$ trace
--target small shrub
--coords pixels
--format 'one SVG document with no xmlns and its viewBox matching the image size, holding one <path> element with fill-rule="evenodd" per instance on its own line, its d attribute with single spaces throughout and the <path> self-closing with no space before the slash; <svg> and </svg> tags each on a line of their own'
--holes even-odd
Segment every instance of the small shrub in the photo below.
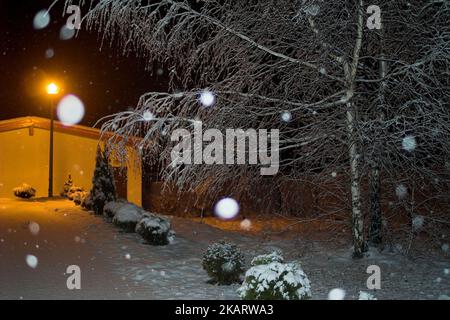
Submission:
<svg viewBox="0 0 450 320">
<path fill-rule="evenodd" d="M 80 193 L 84 192 L 84 188 L 79 186 L 73 185 L 69 188 L 69 190 L 66 196 L 67 196 L 68 199 L 73 201 L 75 197 L 78 193 Z"/>
<path fill-rule="evenodd" d="M 244 270 L 244 258 L 240 250 L 236 245 L 220 241 L 209 246 L 202 260 L 202 265 L 205 270 L 213 281 L 219 284 L 229 284 L 240 281 L 240 277 Z"/>
<path fill-rule="evenodd" d="M 143 218 L 144 210 L 134 204 L 130 203 L 124 203 L 123 205 L 119 206 L 113 218 L 112 222 L 117 226 L 123 229 L 127 232 L 135 232 L 136 226 L 139 221 Z"/>
<path fill-rule="evenodd" d="M 169 244 L 171 237 L 173 237 L 173 233 L 169 220 L 163 218 L 153 214 L 146 213 L 143 218 L 136 226 L 136 232 L 144 238 L 149 244 L 156 245 L 165 245 Z"/>
<path fill-rule="evenodd" d="M 359 292 L 359 296 L 358 300 L 377 300 L 377 298 L 373 295 L 370 293 L 362 291 Z"/>
<path fill-rule="evenodd" d="M 282 263 L 284 262 L 284 258 L 282 256 L 280 252 L 275 251 L 269 254 L 261 255 L 260 255 L 256 257 L 251 261 L 251 265 L 254 266 L 261 265 L 265 265 L 269 264 L 273 262 L 277 262 Z"/>
<path fill-rule="evenodd" d="M 61 196 L 66 197 L 67 197 L 68 194 L 70 189 L 73 185 L 73 181 L 70 173 L 68 176 L 68 178 L 64 183 L 63 191 L 61 192 Z"/>
<path fill-rule="evenodd" d="M 242 285 L 238 290 L 240 297 L 247 300 L 303 300 L 311 298 L 310 282 L 298 263 L 282 263 L 283 258 L 277 253 L 271 253 L 273 254 L 260 256 L 253 259 L 252 263 L 256 263 L 245 273 L 245 279 Z M 265 261 L 270 262 L 266 264 L 258 264 Z"/>
<path fill-rule="evenodd" d="M 96 166 L 94 172 L 92 184 L 92 188 L 90 192 L 92 201 L 92 209 L 95 213 L 99 215 L 103 214 L 103 208 L 106 203 L 116 200 L 116 192 L 114 179 L 114 175 L 111 167 L 109 163 L 109 156 L 110 152 L 106 146 L 103 152 L 99 145 L 97 149 L 96 162 Z"/>
<path fill-rule="evenodd" d="M 25 183 L 24 183 L 19 186 L 13 189 L 13 192 L 16 197 L 24 199 L 28 199 L 36 196 L 36 190 L 32 187 L 29 185 Z"/>
</svg>

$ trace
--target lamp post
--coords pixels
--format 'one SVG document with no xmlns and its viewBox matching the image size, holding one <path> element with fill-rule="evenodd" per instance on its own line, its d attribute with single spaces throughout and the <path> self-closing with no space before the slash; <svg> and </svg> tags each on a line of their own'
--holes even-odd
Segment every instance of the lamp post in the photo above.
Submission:
<svg viewBox="0 0 450 320">
<path fill-rule="evenodd" d="M 50 125 L 50 131 L 49 164 L 49 178 L 48 193 L 48 197 L 53 197 L 53 147 L 54 125 L 54 114 L 55 110 L 54 105 L 54 96 L 58 94 L 60 92 L 60 88 L 54 83 L 52 82 L 47 85 L 46 89 L 47 93 L 50 97 L 51 108 L 50 109 L 51 115 L 50 120 L 51 118 Z"/>
</svg>

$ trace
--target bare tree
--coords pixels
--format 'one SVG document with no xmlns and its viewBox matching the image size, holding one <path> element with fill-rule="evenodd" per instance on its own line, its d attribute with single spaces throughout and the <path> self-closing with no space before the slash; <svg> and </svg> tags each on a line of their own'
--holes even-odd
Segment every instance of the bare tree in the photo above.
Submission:
<svg viewBox="0 0 450 320">
<path fill-rule="evenodd" d="M 84 18 L 87 28 L 101 31 L 104 40 L 120 44 L 124 54 L 136 54 L 147 60 L 149 69 L 158 61 L 170 74 L 170 92 L 150 92 L 143 94 L 135 110 L 122 112 L 103 120 L 102 130 L 115 132 L 113 139 L 134 136 L 144 137 L 136 146 L 148 154 L 157 154 L 166 180 L 182 187 L 194 190 L 201 188 L 214 198 L 232 179 L 235 193 L 249 193 L 255 187 L 269 183 L 275 189 L 286 181 L 300 181 L 310 176 L 318 184 L 326 184 L 339 174 L 349 183 L 348 194 L 355 257 L 362 257 L 364 249 L 364 220 L 363 183 L 368 164 L 372 163 L 373 181 L 379 181 L 382 172 L 397 173 L 406 157 L 397 144 L 405 132 L 399 132 L 399 119 L 394 115 L 386 116 L 382 110 L 391 105 L 396 105 L 405 82 L 430 75 L 428 70 L 417 71 L 427 66 L 427 61 L 402 59 L 402 45 L 393 45 L 393 36 L 386 39 L 384 35 L 400 27 L 393 25 L 383 27 L 383 37 L 366 28 L 366 4 L 364 0 L 327 3 L 319 0 L 199 1 L 173 1 L 102 0 L 89 2 L 89 13 Z M 170 156 L 172 145 L 167 141 L 170 132 L 178 128 L 193 128 L 200 120 L 205 128 L 280 129 L 280 173 L 273 178 L 260 177 L 258 165 L 202 165 L 172 166 Z M 197 99 L 204 90 L 212 92 L 217 100 L 214 106 L 205 108 Z M 423 93 L 415 87 L 406 89 L 410 103 Z M 375 198 L 374 222 L 380 224 L 381 210 L 380 200 Z M 394 1 L 383 1 L 387 6 L 402 18 Z M 448 114 L 441 100 L 440 109 L 432 106 L 433 112 Z M 373 196 L 380 197 L 380 183 L 374 185 Z M 448 74 L 448 51 L 443 62 Z M 421 124 L 415 115 L 410 125 Z M 404 31 L 405 43 L 410 31 Z M 426 85 L 427 80 L 422 78 L 420 84 Z M 418 103 L 424 108 L 428 101 Z"/>
<path fill-rule="evenodd" d="M 372 107 L 367 111 L 373 114 L 361 124 L 367 147 L 365 152 L 368 162 L 372 167 L 370 188 L 372 189 L 370 201 L 371 214 L 370 239 L 375 243 L 381 242 L 382 225 L 381 214 L 382 201 L 380 176 L 389 189 L 385 193 L 384 207 L 388 207 L 385 202 L 392 202 L 393 191 L 403 182 L 411 190 L 421 182 L 421 191 L 428 190 L 428 195 L 423 192 L 422 201 L 439 203 L 440 211 L 448 209 L 448 191 L 449 173 L 444 164 L 448 161 L 449 115 L 449 82 L 448 77 L 449 65 L 450 29 L 447 22 L 450 12 L 449 1 L 418 1 L 413 3 L 393 1 L 385 1 L 382 6 L 383 12 L 383 28 L 373 37 L 378 37 L 380 45 L 374 48 L 369 46 L 366 54 L 368 58 L 364 64 L 378 66 L 378 73 L 370 80 L 370 73 L 366 73 L 365 87 L 369 93 L 367 98 L 368 102 L 372 101 Z M 427 216 L 429 221 L 433 221 L 433 210 L 415 207 Z M 441 219 L 441 226 L 448 226 L 449 218 Z M 410 211 L 410 220 L 414 219 L 414 214 Z M 368 38 L 369 44 L 377 41 Z M 388 186 L 391 180 L 394 187 Z M 408 205 L 410 209 L 415 205 Z"/>
</svg>

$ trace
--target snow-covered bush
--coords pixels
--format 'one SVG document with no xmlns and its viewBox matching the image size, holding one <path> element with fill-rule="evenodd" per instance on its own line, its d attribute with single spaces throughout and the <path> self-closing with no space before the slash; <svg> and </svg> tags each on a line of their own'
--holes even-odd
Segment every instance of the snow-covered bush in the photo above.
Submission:
<svg viewBox="0 0 450 320">
<path fill-rule="evenodd" d="M 119 208 L 127 204 L 131 204 L 127 202 L 121 199 L 122 200 L 112 201 L 106 203 L 103 209 L 103 215 L 108 218 L 110 218 L 112 219 L 116 213 L 117 213 Z"/>
<path fill-rule="evenodd" d="M 240 276 L 244 270 L 244 257 L 239 248 L 235 245 L 224 241 L 220 241 L 209 246 L 203 257 L 202 264 L 203 267 L 213 281 L 220 284 L 230 284 L 234 282 L 238 282 L 240 280 Z"/>
<path fill-rule="evenodd" d="M 97 214 L 102 214 L 104 206 L 108 202 L 116 200 L 116 191 L 115 187 L 114 178 L 111 167 L 109 163 L 109 153 L 106 147 L 103 152 L 99 146 L 97 150 L 96 161 L 96 167 L 94 171 L 93 180 L 93 186 L 90 193 L 92 201 L 92 207 L 93 211 Z"/>
<path fill-rule="evenodd" d="M 357 300 L 377 300 L 377 298 L 373 295 L 367 292 L 361 291 L 359 293 L 359 299 Z"/>
<path fill-rule="evenodd" d="M 112 218 L 113 223 L 118 226 L 129 232 L 135 232 L 141 235 L 149 244 L 156 245 L 165 245 L 169 243 L 174 234 L 174 233 L 171 229 L 170 221 L 164 218 L 146 211 L 142 208 L 134 204 L 122 199 L 121 200 L 108 202 L 103 209 L 103 214 L 108 218 Z"/>
<path fill-rule="evenodd" d="M 280 252 L 275 251 L 269 254 L 261 255 L 260 255 L 252 259 L 251 264 L 252 266 L 261 265 L 266 265 L 273 262 L 277 262 L 282 263 L 284 262 L 284 258 L 282 256 Z"/>
<path fill-rule="evenodd" d="M 240 297 L 247 300 L 303 300 L 311 298 L 311 291 L 310 282 L 308 278 L 301 268 L 299 264 L 295 262 L 291 263 L 282 263 L 283 259 L 281 255 L 274 252 L 273 254 L 256 257 L 252 262 L 252 266 L 245 274 L 245 279 L 242 285 L 238 290 Z M 262 262 L 270 262 L 265 264 Z"/>
<path fill-rule="evenodd" d="M 93 205 L 92 199 L 90 193 L 88 193 L 82 200 L 80 205 L 83 209 L 88 210 L 92 210 L 92 203 Z"/>
<path fill-rule="evenodd" d="M 73 181 L 70 173 L 68 176 L 68 178 L 64 183 L 63 191 L 61 192 L 61 196 L 63 197 L 67 197 L 68 194 L 70 189 L 73 185 Z"/>
<path fill-rule="evenodd" d="M 24 183 L 19 186 L 13 189 L 13 192 L 15 196 L 20 198 L 27 199 L 34 197 L 36 194 L 36 190 L 32 187 L 29 185 L 25 183 Z"/>
<path fill-rule="evenodd" d="M 134 232 L 136 228 L 137 223 L 143 219 L 145 211 L 141 208 L 131 203 L 123 203 L 122 205 L 118 205 L 115 212 L 112 222 L 116 225 L 128 232 Z"/>
<path fill-rule="evenodd" d="M 173 236 L 173 232 L 171 229 L 170 221 L 154 214 L 146 213 L 136 226 L 135 231 L 145 239 L 149 244 L 156 245 L 164 245 L 168 244 Z"/>
<path fill-rule="evenodd" d="M 81 191 L 73 194 L 73 200 L 76 205 L 81 205 L 81 204 L 87 196 L 88 198 L 89 193 L 85 191 Z"/>
<path fill-rule="evenodd" d="M 77 195 L 77 197 L 81 196 L 78 194 L 81 193 L 85 192 L 83 187 L 78 186 L 74 185 L 72 185 L 69 189 L 66 195 L 69 200 L 74 200 Z"/>
</svg>

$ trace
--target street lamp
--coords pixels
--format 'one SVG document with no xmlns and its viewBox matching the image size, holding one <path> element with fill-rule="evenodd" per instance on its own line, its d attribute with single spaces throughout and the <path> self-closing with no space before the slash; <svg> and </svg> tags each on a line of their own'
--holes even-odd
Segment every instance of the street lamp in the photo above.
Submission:
<svg viewBox="0 0 450 320">
<path fill-rule="evenodd" d="M 46 88 L 47 94 L 51 95 L 55 95 L 59 93 L 60 89 L 54 82 L 52 82 L 48 84 Z"/>
<path fill-rule="evenodd" d="M 53 97 L 59 94 L 60 90 L 60 89 L 57 84 L 56 85 L 53 81 L 46 86 L 46 91 L 49 96 L 50 96 L 51 110 L 51 115 L 50 120 L 51 118 L 50 127 L 50 140 L 49 163 L 49 177 L 48 194 L 48 198 L 53 197 L 53 147 L 54 125 L 54 114 L 55 112 L 54 99 Z"/>
</svg>

